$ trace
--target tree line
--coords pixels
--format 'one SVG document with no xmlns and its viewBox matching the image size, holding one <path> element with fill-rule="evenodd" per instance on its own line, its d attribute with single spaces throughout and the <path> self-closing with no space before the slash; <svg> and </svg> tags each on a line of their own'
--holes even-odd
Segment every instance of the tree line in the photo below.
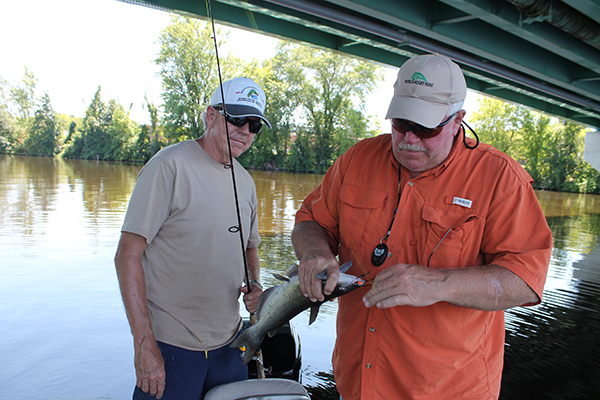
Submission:
<svg viewBox="0 0 600 400">
<path fill-rule="evenodd" d="M 156 59 L 162 84 L 161 104 L 157 105 L 145 100 L 150 123 L 139 124 L 131 120 L 128 111 L 115 100 L 104 101 L 100 86 L 82 118 L 67 117 L 54 111 L 48 94 L 36 98 L 36 78 L 27 68 L 21 82 L 12 86 L 0 80 L 0 152 L 32 155 L 133 162 L 145 162 L 164 146 L 201 136 L 204 132 L 201 117 L 219 80 L 212 30 L 208 24 L 195 19 L 173 16 L 171 22 L 161 33 L 158 39 L 160 49 Z M 372 117 L 367 115 L 362 99 L 374 90 L 383 78 L 383 68 L 372 63 L 280 40 L 274 57 L 261 61 L 244 62 L 231 55 L 220 60 L 223 81 L 238 76 L 250 77 L 262 86 L 269 100 L 264 114 L 273 126 L 272 130 L 265 126 L 252 147 L 239 159 L 246 167 L 282 169 L 293 171 L 324 173 L 338 156 L 358 140 L 379 133 Z M 216 36 L 224 41 L 228 34 L 221 29 Z"/>
<path fill-rule="evenodd" d="M 492 145 L 516 159 L 529 173 L 534 181 L 534 189 L 581 193 L 600 194 L 600 173 L 583 159 L 585 136 L 588 130 L 585 126 L 568 120 L 554 118 L 527 108 L 507 103 L 493 98 L 481 96 L 479 100 L 479 110 L 474 113 L 472 120 L 482 141 Z"/>
<path fill-rule="evenodd" d="M 115 100 L 104 100 L 99 86 L 82 119 L 54 112 L 49 94 L 37 96 L 35 75 L 26 68 L 20 83 L 12 85 L 0 78 L 0 153 L 144 163 L 163 147 L 180 141 L 200 137 L 203 132 L 201 115 L 219 81 L 212 31 L 207 23 L 186 17 L 172 16 L 171 22 L 161 33 L 158 39 L 160 49 L 156 59 L 162 84 L 161 104 L 154 104 L 144 99 L 150 123 L 140 124 L 131 119 L 127 110 Z M 367 114 L 363 99 L 374 90 L 383 78 L 383 69 L 373 63 L 280 40 L 274 57 L 261 61 L 244 62 L 230 54 L 220 60 L 223 81 L 238 76 L 250 77 L 262 86 L 269 100 L 264 114 L 272 125 L 272 130 L 265 126 L 251 148 L 237 159 L 247 168 L 270 169 L 303 172 L 324 173 L 338 156 L 359 140 L 379 134 L 381 130 L 374 118 Z M 483 141 L 491 144 L 517 159 L 532 176 L 538 189 L 600 194 L 600 175 L 582 159 L 585 128 L 569 121 L 557 120 L 522 107 L 487 98 L 481 98 L 478 112 L 468 117 Z M 227 32 L 220 28 L 217 33 L 219 49 L 227 37 Z"/>
</svg>

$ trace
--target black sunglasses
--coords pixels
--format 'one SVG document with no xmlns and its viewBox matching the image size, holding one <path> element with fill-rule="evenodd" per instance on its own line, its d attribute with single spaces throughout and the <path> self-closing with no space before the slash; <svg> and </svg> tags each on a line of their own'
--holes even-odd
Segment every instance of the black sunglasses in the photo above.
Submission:
<svg viewBox="0 0 600 400">
<path fill-rule="evenodd" d="M 423 125 L 409 123 L 407 120 L 395 118 L 391 119 L 391 123 L 395 130 L 402 134 L 404 134 L 410 130 L 414 134 L 421 139 L 425 139 L 432 138 L 440 134 L 444 127 L 455 117 L 458 111 L 454 113 L 446 120 L 437 126 L 433 128 L 428 128 L 421 126 Z"/>
<path fill-rule="evenodd" d="M 215 108 L 225 117 L 226 121 L 237 127 L 242 127 L 247 124 L 249 124 L 249 133 L 257 134 L 261 131 L 263 124 L 261 120 L 254 120 L 247 117 L 235 117 L 231 116 L 227 113 L 221 108 Z"/>
</svg>

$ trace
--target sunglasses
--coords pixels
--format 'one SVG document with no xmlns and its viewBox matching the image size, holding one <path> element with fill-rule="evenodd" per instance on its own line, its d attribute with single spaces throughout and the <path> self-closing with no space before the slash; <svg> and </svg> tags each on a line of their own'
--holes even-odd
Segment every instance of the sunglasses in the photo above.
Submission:
<svg viewBox="0 0 600 400">
<path fill-rule="evenodd" d="M 410 130 L 414 134 L 421 139 L 425 139 L 432 138 L 440 134 L 444 127 L 455 117 L 458 111 L 453 114 L 446 120 L 437 126 L 433 128 L 428 128 L 421 126 L 423 125 L 409 123 L 407 120 L 395 118 L 391 119 L 391 123 L 395 130 L 402 134 L 404 134 Z"/>
<path fill-rule="evenodd" d="M 261 130 L 263 125 L 262 121 L 258 120 L 254 120 L 247 117 L 233 117 L 226 113 L 223 109 L 217 108 L 218 112 L 225 116 L 226 121 L 235 126 L 240 128 L 249 123 L 249 132 L 254 134 L 258 134 Z"/>
</svg>

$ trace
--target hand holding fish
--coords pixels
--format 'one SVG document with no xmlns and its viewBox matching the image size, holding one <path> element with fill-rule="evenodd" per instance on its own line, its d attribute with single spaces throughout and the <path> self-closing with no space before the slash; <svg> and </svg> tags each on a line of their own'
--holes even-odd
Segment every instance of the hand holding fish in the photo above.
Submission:
<svg viewBox="0 0 600 400">
<path fill-rule="evenodd" d="M 312 302 L 301 293 L 298 277 L 298 265 L 294 264 L 286 272 L 286 276 L 274 274 L 276 278 L 282 280 L 282 284 L 267 289 L 260 297 L 256 314 L 258 322 L 246 330 L 232 342 L 231 347 L 245 347 L 243 362 L 245 365 L 250 361 L 266 335 L 269 333 L 271 337 L 275 334 L 276 330 L 305 309 L 310 308 L 309 325 L 316 319 L 321 302 Z M 352 266 L 352 261 L 348 261 L 338 268 L 339 278 L 333 292 L 324 297 L 324 301 L 338 297 L 364 286 L 367 282 L 360 277 L 344 274 Z M 327 279 L 327 271 L 322 271 L 317 277 L 322 285 Z"/>
<path fill-rule="evenodd" d="M 444 277 L 440 270 L 433 269 L 418 265 L 401 264 L 400 263 L 383 270 L 377 275 L 372 284 L 371 290 L 363 297 L 363 301 L 366 307 L 371 307 L 376 305 L 379 308 L 388 308 L 403 305 L 408 305 L 418 307 L 428 306 L 440 301 L 440 287 L 439 283 L 442 283 Z"/>
<path fill-rule="evenodd" d="M 300 288 L 304 296 L 309 298 L 313 302 L 324 301 L 326 295 L 330 295 L 335 288 L 340 275 L 339 265 L 336 259 L 330 254 L 322 254 L 328 252 L 310 251 L 306 251 L 298 267 L 298 276 Z M 323 270 L 327 270 L 327 279 L 324 287 L 322 280 L 317 277 Z"/>
<path fill-rule="evenodd" d="M 301 292 L 313 302 L 321 301 L 335 289 L 339 276 L 339 265 L 330 247 L 328 236 L 327 232 L 317 223 L 313 221 L 305 221 L 296 225 L 292 233 L 292 240 L 297 258 L 300 262 L 298 269 L 298 276 Z M 327 280 L 324 288 L 321 280 L 317 279 L 317 275 L 327 269 Z"/>
<path fill-rule="evenodd" d="M 249 313 L 252 314 L 256 312 L 256 310 L 259 298 L 263 291 L 262 289 L 256 281 L 251 281 L 250 286 L 250 292 L 248 292 L 248 288 L 245 286 L 241 287 L 240 291 L 244 294 L 243 299 L 246 308 Z"/>
</svg>

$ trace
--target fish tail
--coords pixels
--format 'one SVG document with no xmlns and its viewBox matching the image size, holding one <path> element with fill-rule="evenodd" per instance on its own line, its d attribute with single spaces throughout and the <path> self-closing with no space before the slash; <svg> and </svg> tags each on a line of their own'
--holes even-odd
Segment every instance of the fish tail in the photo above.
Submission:
<svg viewBox="0 0 600 400">
<path fill-rule="evenodd" d="M 242 349 L 244 353 L 242 359 L 242 364 L 248 364 L 252 359 L 258 348 L 260 344 L 260 341 L 257 341 L 252 334 L 252 328 L 248 328 L 241 333 L 230 345 L 231 348 L 238 348 Z"/>
</svg>

